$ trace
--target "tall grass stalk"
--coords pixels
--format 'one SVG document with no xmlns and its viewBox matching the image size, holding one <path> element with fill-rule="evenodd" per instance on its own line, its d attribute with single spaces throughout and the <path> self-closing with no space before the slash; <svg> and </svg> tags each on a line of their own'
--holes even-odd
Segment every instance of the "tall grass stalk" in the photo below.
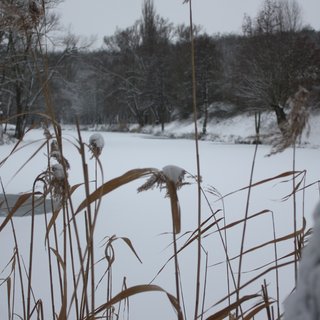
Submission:
<svg viewBox="0 0 320 320">
<path fill-rule="evenodd" d="M 226 210 L 224 201 L 223 197 L 219 191 L 213 187 L 211 187 L 208 192 L 213 195 L 218 197 L 219 201 L 220 199 L 222 204 L 223 220 L 223 233 L 222 231 L 218 223 L 217 222 L 217 227 L 223 248 L 225 254 L 226 260 L 225 264 L 226 266 L 226 280 L 228 296 L 228 304 L 230 307 L 231 303 L 231 279 L 233 282 L 234 287 L 236 287 L 236 282 L 234 273 L 232 268 L 230 259 L 228 251 L 228 238 L 227 231 L 226 214 Z M 216 223 L 217 221 L 214 211 L 204 190 L 202 192 L 208 206 L 215 219 Z"/>
<path fill-rule="evenodd" d="M 86 209 L 87 217 L 87 239 L 88 251 L 87 249 L 88 261 L 86 271 L 87 274 L 91 274 L 91 313 L 95 308 L 95 297 L 94 293 L 95 289 L 95 280 L 94 263 L 95 265 L 94 256 L 94 227 L 93 223 L 94 219 L 92 215 L 91 208 L 89 204 Z M 85 190 L 86 198 L 88 198 L 90 194 L 90 190 L 89 188 L 90 184 L 88 172 L 88 167 L 85 159 L 85 155 L 84 144 L 81 137 L 79 124 L 77 122 L 77 127 L 79 143 L 83 169 Z"/>
<path fill-rule="evenodd" d="M 27 320 L 30 319 L 31 315 L 30 316 L 31 310 L 31 298 L 32 280 L 32 276 L 33 258 L 34 242 L 35 222 L 35 214 L 34 210 L 35 206 L 34 199 L 34 195 L 32 195 L 32 203 L 31 224 L 31 230 L 30 234 L 31 234 L 30 240 L 29 263 L 28 276 L 27 297 Z M 33 185 L 33 194 L 35 190 L 35 186 L 36 180 Z"/>
<path fill-rule="evenodd" d="M 195 304 L 194 315 L 194 319 L 197 319 L 198 315 L 200 300 L 200 293 L 201 271 L 201 232 L 200 234 L 202 220 L 201 207 L 201 183 L 200 179 L 201 175 L 200 164 L 200 159 L 198 129 L 197 121 L 198 121 L 197 103 L 196 94 L 196 85 L 195 62 L 195 49 L 194 40 L 193 23 L 192 4 L 192 0 L 188 0 L 189 4 L 189 18 L 190 30 L 191 52 L 192 80 L 192 95 L 193 117 L 194 125 L 195 147 L 196 157 L 197 177 L 198 177 L 197 181 L 198 189 L 197 187 L 198 210 L 198 228 L 197 251 L 197 264 L 196 287 Z"/>
<path fill-rule="evenodd" d="M 275 223 L 274 214 L 275 213 L 271 212 L 272 224 L 273 230 L 274 248 L 275 263 L 276 269 L 275 268 L 276 280 L 276 293 L 277 311 L 277 319 L 280 319 L 280 284 L 279 279 L 280 281 L 278 266 L 278 252 L 276 240 L 276 228 Z"/>
<path fill-rule="evenodd" d="M 259 134 L 257 133 L 256 142 L 252 162 L 250 174 L 249 185 L 247 195 L 246 205 L 245 212 L 244 220 L 240 246 L 240 250 L 238 268 L 237 287 L 237 292 L 236 299 L 239 300 L 240 298 L 240 289 L 241 281 L 242 267 L 244 247 L 246 234 L 247 224 L 247 218 L 248 220 L 250 202 L 251 194 L 253 179 L 254 172 L 256 160 L 258 148 L 258 144 Z M 238 307 L 237 310 L 236 314 L 238 317 L 239 311 Z M 241 305 L 240 308 L 241 313 L 242 313 L 241 309 Z"/>
<path fill-rule="evenodd" d="M 296 185 L 295 174 L 294 174 L 292 179 L 293 197 L 293 215 L 294 231 L 295 235 L 297 231 L 297 209 L 296 198 L 296 194 L 295 189 L 296 191 Z M 298 247 L 297 236 L 295 236 L 294 239 L 294 249 L 295 255 L 294 272 L 294 276 L 295 284 L 297 284 L 298 276 L 298 259 L 299 261 L 298 252 Z M 295 172 L 296 168 L 296 144 L 294 141 L 293 145 L 292 162 L 292 171 Z"/>
</svg>

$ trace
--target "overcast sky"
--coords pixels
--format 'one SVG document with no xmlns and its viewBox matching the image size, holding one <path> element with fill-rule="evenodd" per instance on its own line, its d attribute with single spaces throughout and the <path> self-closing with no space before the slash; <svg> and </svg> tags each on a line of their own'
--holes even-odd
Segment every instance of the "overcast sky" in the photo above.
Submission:
<svg viewBox="0 0 320 320">
<path fill-rule="evenodd" d="M 82 35 L 87 37 L 94 36 L 98 37 L 94 47 L 101 47 L 103 36 L 113 35 L 117 27 L 123 29 L 132 25 L 141 15 L 143 0 L 65 0 L 59 6 L 57 10 L 61 17 L 61 21 L 65 28 L 78 35 Z M 202 25 L 205 31 L 210 34 L 217 33 L 240 33 L 243 17 L 245 13 L 253 17 L 256 15 L 264 0 L 192 0 L 193 12 L 193 20 L 195 24 Z M 189 23 L 189 16 L 188 5 L 183 4 L 183 0 L 154 0 L 155 11 L 162 17 L 167 19 L 174 24 Z M 297 0 L 302 9 L 303 23 L 311 25 L 315 30 L 320 30 L 320 0 Z"/>
</svg>

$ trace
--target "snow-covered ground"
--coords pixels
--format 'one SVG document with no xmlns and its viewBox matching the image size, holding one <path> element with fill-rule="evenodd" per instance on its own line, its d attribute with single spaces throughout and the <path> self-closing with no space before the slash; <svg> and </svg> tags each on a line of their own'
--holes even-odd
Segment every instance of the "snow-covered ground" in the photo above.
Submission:
<svg viewBox="0 0 320 320">
<path fill-rule="evenodd" d="M 116 259 L 113 269 L 114 284 L 113 295 L 121 290 L 122 280 L 126 276 L 128 286 L 149 283 L 172 253 L 171 242 L 171 225 L 170 202 L 158 189 L 137 193 L 137 188 L 146 181 L 142 179 L 131 183 L 107 195 L 101 204 L 96 231 L 96 260 L 104 256 L 103 238 L 114 235 L 130 238 L 143 264 L 139 262 L 129 249 L 120 242 L 115 245 Z M 117 133 L 101 132 L 106 144 L 100 157 L 104 172 L 104 181 L 114 178 L 131 169 L 149 167 L 162 168 L 167 165 L 176 165 L 196 175 L 195 144 L 193 140 L 179 139 L 193 133 L 193 123 L 180 124 L 173 123 L 165 127 L 165 134 L 176 139 L 167 139 L 157 133 L 158 128 L 145 128 L 150 134 Z M 202 185 L 205 191 L 216 189 L 223 196 L 248 185 L 255 146 L 250 144 L 231 144 L 235 141 L 244 141 L 254 135 L 254 117 L 241 117 L 218 122 L 211 122 L 208 126 L 208 137 L 217 137 L 199 142 L 200 150 Z M 249 216 L 267 209 L 267 213 L 248 221 L 245 250 L 273 239 L 272 212 L 275 220 L 276 237 L 281 237 L 293 231 L 293 200 L 282 201 L 292 190 L 292 182 L 289 175 L 254 187 L 251 193 L 248 211 Z M 47 167 L 46 148 L 33 155 L 43 141 L 43 130 L 33 130 L 27 135 L 19 148 L 0 168 L 1 182 L 6 193 L 15 194 L 32 190 L 33 180 Z M 214 233 L 204 239 L 203 245 L 208 252 L 208 273 L 206 301 L 207 317 L 225 304 L 211 309 L 213 305 L 227 294 L 226 271 L 225 264 L 214 265 L 224 260 L 223 249 L 218 233 Z M 306 170 L 305 186 L 319 180 L 319 160 L 320 156 L 319 139 L 319 117 L 314 116 L 310 121 L 310 136 L 303 138 L 302 145 L 296 149 L 296 170 Z M 165 295 L 157 292 L 134 296 L 130 301 L 131 319 L 174 319 L 174 313 Z M 282 153 L 268 157 L 270 145 L 259 145 L 254 169 L 253 182 L 264 180 L 292 170 L 292 148 Z M 41 262 L 46 260 L 44 216 L 36 216 L 36 262 L 34 266 L 34 293 L 37 298 L 45 298 L 48 293 L 44 288 L 44 282 L 48 284 L 46 264 Z M 182 284 L 187 314 L 192 318 L 194 305 L 196 254 L 196 246 L 192 245 L 180 255 Z M 244 218 L 248 189 L 224 197 L 224 203 L 210 193 L 205 193 L 213 210 L 223 209 L 227 223 Z M 182 235 L 197 228 L 197 191 L 194 182 L 178 191 L 182 217 Z M 70 163 L 69 181 L 71 185 L 83 182 L 81 158 L 77 149 L 76 131 L 63 130 L 64 155 Z M 258 267 L 274 260 L 274 246 L 267 246 L 244 256 L 242 284 L 262 271 Z M 297 193 L 298 230 L 302 225 L 302 213 L 306 216 L 308 227 L 312 226 L 312 212 L 319 198 L 318 184 Z M 30 233 L 30 217 L 13 219 L 19 241 L 20 254 L 27 263 Z M 0 234 L 0 271 L 4 268 L 12 256 L 14 246 L 11 228 L 8 224 Z M 280 295 L 282 302 L 294 286 L 293 265 L 280 270 Z M 230 258 L 240 253 L 242 225 L 228 229 L 228 251 Z M 174 294 L 174 266 L 170 262 L 154 282 Z M 267 281 L 269 296 L 276 296 L 275 273 L 271 272 L 253 283 L 242 294 L 259 292 L 265 277 Z M 293 250 L 292 240 L 278 243 L 278 256 L 283 256 Z M 0 288 L 0 319 L 6 311 L 6 288 L 3 284 Z M 12 151 L 12 144 L 0 145 L 1 162 Z M 88 150 L 87 157 L 91 181 L 95 176 L 95 165 Z M 202 198 L 202 215 L 204 220 L 211 215 L 210 208 Z M 83 191 L 79 190 L 73 195 L 75 206 L 83 200 Z M 262 134 L 266 133 L 273 120 L 263 118 Z M 97 264 L 97 274 L 102 274 L 106 267 L 106 261 Z M 82 139 L 88 143 L 93 132 L 82 131 Z M 99 302 L 105 302 L 103 283 L 100 288 Z M 237 271 L 237 260 L 233 260 L 235 275 Z M 178 242 L 183 244 L 188 234 Z M 4 279 L 8 269 L 0 277 Z M 216 218 L 223 217 L 220 211 Z"/>
</svg>

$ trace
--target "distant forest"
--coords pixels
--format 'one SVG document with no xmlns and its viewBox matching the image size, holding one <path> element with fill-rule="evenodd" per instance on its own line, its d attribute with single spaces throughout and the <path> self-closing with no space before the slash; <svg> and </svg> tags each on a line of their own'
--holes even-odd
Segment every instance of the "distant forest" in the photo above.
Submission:
<svg viewBox="0 0 320 320">
<path fill-rule="evenodd" d="M 118 29 L 111 37 L 105 37 L 103 48 L 93 51 L 81 44 L 78 37 L 70 35 L 65 36 L 62 42 L 64 50 L 47 50 L 46 45 L 51 41 L 50 34 L 57 28 L 58 18 L 50 9 L 59 0 L 36 1 L 2 0 L 0 6 L 0 100 L 3 117 L 16 125 L 16 138 L 22 137 L 27 124 L 40 122 L 38 113 L 54 114 L 58 123 L 74 123 L 77 119 L 82 124 L 113 124 L 124 130 L 128 123 L 138 123 L 141 127 L 147 124 L 164 124 L 174 119 L 188 118 L 192 112 L 192 58 L 190 25 L 175 26 L 157 13 L 152 0 L 145 0 L 142 7 L 141 18 L 125 29 Z M 244 16 L 241 34 L 222 34 L 208 35 L 200 26 L 194 25 L 192 31 L 194 38 L 194 62 L 196 78 L 196 92 L 199 115 L 207 119 L 210 109 L 210 116 L 225 116 L 250 110 L 254 112 L 268 110 L 273 111 L 279 123 L 286 119 L 285 108 L 289 98 L 302 86 L 313 93 L 310 104 L 315 108 L 319 100 L 320 72 L 320 32 L 302 23 L 301 10 L 296 1 L 282 0 L 265 0 L 256 17 Z M 215 114 L 214 106 L 222 105 L 232 106 L 224 109 L 218 108 Z"/>
</svg>

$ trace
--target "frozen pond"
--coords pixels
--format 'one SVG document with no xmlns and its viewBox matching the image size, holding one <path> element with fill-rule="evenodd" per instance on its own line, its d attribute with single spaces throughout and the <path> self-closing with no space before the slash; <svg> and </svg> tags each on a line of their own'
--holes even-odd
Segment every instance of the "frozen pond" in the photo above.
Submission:
<svg viewBox="0 0 320 320">
<path fill-rule="evenodd" d="M 210 206 L 201 198 L 202 221 L 209 218 L 213 212 L 220 210 L 215 217 L 220 218 L 224 216 L 227 224 L 244 218 L 247 208 L 249 216 L 264 211 L 268 212 L 250 220 L 247 225 L 245 245 L 246 250 L 272 239 L 276 231 L 276 238 L 293 232 L 293 199 L 282 200 L 292 192 L 292 176 L 286 173 L 292 171 L 292 148 L 280 154 L 268 157 L 270 146 L 259 146 L 254 168 L 253 181 L 271 180 L 253 187 L 247 207 L 248 189 L 232 193 L 248 185 L 250 177 L 255 146 L 218 144 L 200 140 L 200 150 L 202 186 Z M 140 179 L 113 191 L 102 199 L 95 232 L 96 260 L 104 257 L 105 237 L 115 235 L 129 238 L 143 264 L 139 261 L 121 241 L 115 244 L 116 258 L 113 268 L 113 294 L 120 293 L 124 276 L 128 286 L 149 283 L 172 254 L 170 201 L 165 196 L 165 192 L 158 189 L 137 193 L 137 189 L 146 179 Z M 191 140 L 169 139 L 159 139 L 137 134 L 102 133 L 106 143 L 100 158 L 103 169 L 103 176 L 96 168 L 95 160 L 90 160 L 90 154 L 86 149 L 91 191 L 94 191 L 96 172 L 98 172 L 97 185 L 123 174 L 130 169 L 151 167 L 161 169 L 167 165 L 177 165 L 192 174 L 196 174 L 195 142 Z M 1 180 L 7 194 L 18 194 L 32 191 L 34 179 L 47 168 L 46 145 L 35 154 L 44 141 L 42 131 L 31 131 L 21 146 L 1 167 Z M 312 225 L 311 213 L 319 197 L 318 185 L 320 149 L 297 148 L 295 169 L 302 172 L 296 179 L 297 184 L 305 171 L 305 177 L 300 186 L 314 184 L 296 195 L 298 218 L 298 229 L 302 228 L 302 215 L 305 214 L 308 226 Z M 219 309 L 210 307 L 227 294 L 226 266 L 224 262 L 223 246 L 214 226 L 203 240 L 204 248 L 208 254 L 208 273 L 205 309 L 210 308 L 207 317 Z M 174 312 L 166 297 L 160 293 L 144 293 L 130 299 L 131 319 L 174 319 Z M 179 245 L 183 245 L 192 231 L 197 228 L 197 186 L 191 178 L 186 179 L 192 184 L 184 186 L 178 192 L 181 209 L 182 230 Z M 45 218 L 41 215 L 36 217 L 36 251 L 37 261 L 34 266 L 34 295 L 44 300 L 48 293 L 43 284 L 47 279 L 48 266 L 40 259 L 46 260 L 47 248 L 45 244 Z M 192 318 L 194 305 L 196 254 L 196 242 L 181 253 L 180 258 L 181 279 L 185 302 L 186 313 Z M 64 155 L 70 163 L 69 182 L 71 186 L 83 183 L 81 156 L 77 150 L 76 131 L 63 131 Z M 261 267 L 274 259 L 274 246 L 267 246 L 244 256 L 242 283 L 262 271 Z M 12 219 L 18 237 L 20 254 L 27 263 L 30 240 L 30 217 Z M 9 223 L 0 233 L 0 270 L 4 269 L 13 254 L 14 244 L 11 227 Z M 228 230 L 228 255 L 234 258 L 239 254 L 242 230 L 242 224 Z M 155 283 L 174 295 L 174 270 L 171 261 L 155 280 Z M 293 289 L 293 265 L 280 270 L 281 300 Z M 254 293 L 260 291 L 263 278 L 267 279 L 269 294 L 275 296 L 275 276 L 272 272 L 244 289 L 243 294 Z M 292 241 L 279 243 L 278 250 L 279 258 L 291 251 Z M 73 195 L 73 203 L 76 208 L 84 198 L 84 191 L 79 187 Z M 6 310 L 6 287 L 0 286 L 0 310 Z M 10 153 L 12 146 L 4 145 L 0 147 L 2 161 Z M 106 260 L 97 264 L 97 273 L 99 280 L 106 267 Z M 104 282 L 99 287 L 99 303 L 104 302 Z M 91 132 L 82 132 L 82 140 L 88 143 Z M 231 193 L 221 201 L 213 193 L 213 189 L 223 196 Z M 237 258 L 231 262 L 237 273 Z M 80 226 L 84 221 L 81 212 L 78 217 Z M 272 213 L 275 221 L 275 230 L 273 228 Z M 0 217 L 0 224 L 5 219 Z M 1 277 L 7 274 L 7 269 Z"/>
</svg>

